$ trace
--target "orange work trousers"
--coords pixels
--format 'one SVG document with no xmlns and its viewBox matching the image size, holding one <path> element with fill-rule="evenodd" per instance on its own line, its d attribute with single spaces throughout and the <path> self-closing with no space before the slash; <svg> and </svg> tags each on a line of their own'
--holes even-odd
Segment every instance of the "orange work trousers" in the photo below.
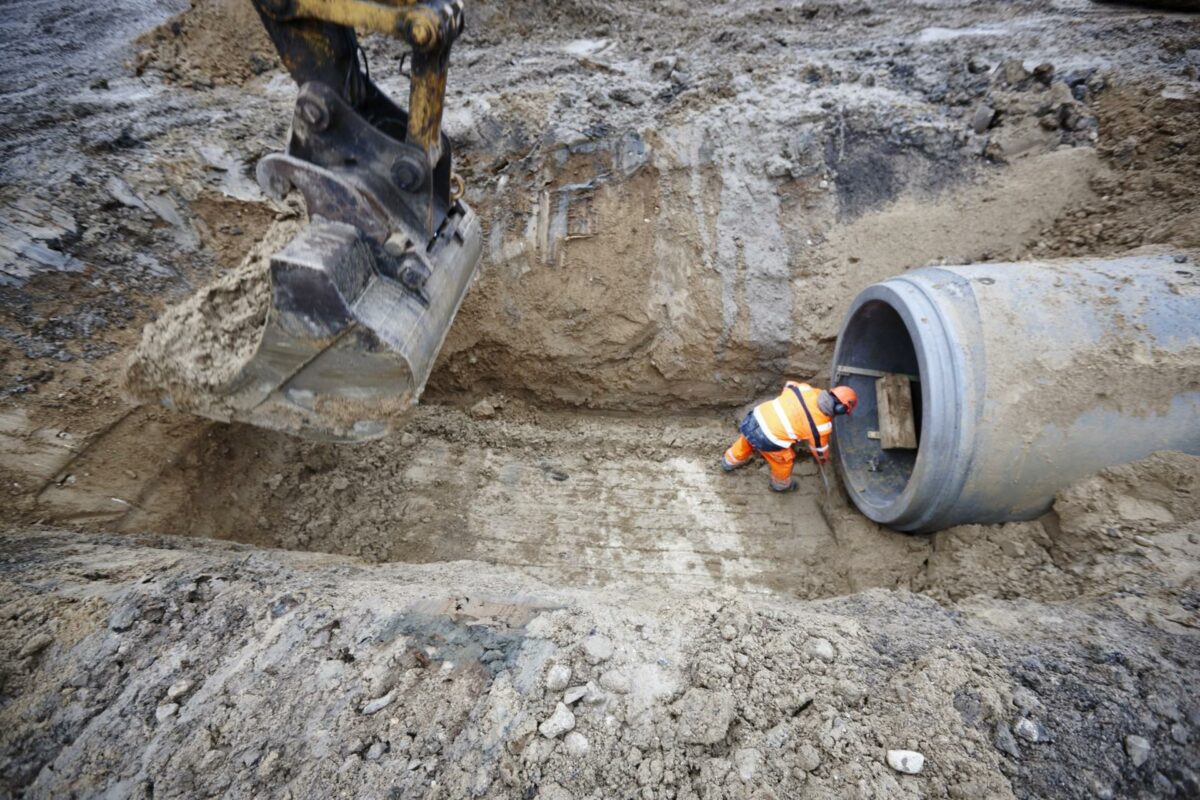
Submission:
<svg viewBox="0 0 1200 800">
<path fill-rule="evenodd" d="M 782 487 L 790 483 L 795 456 L 793 448 L 785 448 L 778 451 L 757 451 L 769 465 L 772 484 Z M 728 449 L 725 454 L 726 461 L 733 466 L 740 466 L 747 462 L 755 451 L 747 438 L 742 434 Z"/>
</svg>

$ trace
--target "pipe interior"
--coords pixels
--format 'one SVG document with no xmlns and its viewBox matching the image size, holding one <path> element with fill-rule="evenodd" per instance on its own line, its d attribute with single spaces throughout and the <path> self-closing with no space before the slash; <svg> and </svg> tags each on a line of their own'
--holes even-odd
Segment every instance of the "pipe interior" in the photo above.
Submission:
<svg viewBox="0 0 1200 800">
<path fill-rule="evenodd" d="M 874 507 L 890 505 L 903 493 L 911 477 L 920 447 L 922 431 L 923 382 L 911 385 L 918 445 L 917 449 L 883 449 L 880 440 L 867 435 L 880 430 L 875 376 L 842 374 L 839 381 L 854 388 L 859 395 L 859 403 L 853 415 L 837 418 L 837 444 L 845 477 L 856 493 Z M 903 373 L 920 376 L 919 362 L 911 335 L 899 313 L 889 303 L 873 299 L 861 306 L 854 314 L 845 329 L 838 368 L 847 366 L 888 373 Z"/>
</svg>

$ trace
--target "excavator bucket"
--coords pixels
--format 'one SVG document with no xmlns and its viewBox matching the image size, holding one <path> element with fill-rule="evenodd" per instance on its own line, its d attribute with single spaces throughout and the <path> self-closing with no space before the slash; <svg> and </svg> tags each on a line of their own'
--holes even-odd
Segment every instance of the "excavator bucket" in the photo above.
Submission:
<svg viewBox="0 0 1200 800">
<path fill-rule="evenodd" d="M 220 389 L 221 402 L 207 407 L 223 411 L 211 415 L 293 433 L 310 439 L 349 441 L 376 438 L 395 428 L 420 397 L 434 361 L 480 261 L 481 229 L 477 218 L 465 204 L 456 201 L 430 243 L 393 236 L 382 247 L 355 225 L 337 219 L 336 210 L 324 205 L 314 214 L 314 199 L 309 196 L 310 222 L 269 261 L 270 305 L 255 351 L 236 376 Z M 259 166 L 260 177 L 278 175 L 278 163 L 268 159 Z"/>
<path fill-rule="evenodd" d="M 251 271 L 242 282 L 254 284 L 250 290 L 219 283 L 167 313 L 147 329 L 126 373 L 125 387 L 133 398 L 224 421 L 238 421 L 324 441 L 356 441 L 380 437 L 399 426 L 420 397 L 437 355 L 480 262 L 482 226 L 467 204 L 451 195 L 448 156 L 433 170 L 421 150 L 386 134 L 322 83 L 309 83 L 300 90 L 288 152 L 268 155 L 257 164 L 257 179 L 266 193 L 280 200 L 294 189 L 303 195 L 308 222 L 270 258 L 266 271 Z M 234 324 L 226 318 L 230 304 L 217 302 L 235 292 L 268 306 L 248 316 L 255 325 Z M 372 112 L 377 117 L 400 113 L 379 97 Z M 260 290 L 262 281 L 269 282 L 269 294 Z M 214 370 L 215 362 L 234 366 Z"/>
</svg>

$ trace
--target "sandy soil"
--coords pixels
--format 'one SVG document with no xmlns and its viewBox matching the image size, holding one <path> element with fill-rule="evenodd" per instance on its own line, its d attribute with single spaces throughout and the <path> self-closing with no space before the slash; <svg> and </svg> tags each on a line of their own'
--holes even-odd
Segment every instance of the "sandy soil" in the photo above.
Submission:
<svg viewBox="0 0 1200 800">
<path fill-rule="evenodd" d="M 367 566 L 355 560 L 185 539 L 16 530 L 0 537 L 4 687 L 0 740 L 8 756 L 0 779 L 34 797 L 106 791 L 121 796 L 645 797 L 708 798 L 783 797 L 1192 797 L 1200 787 L 1194 760 L 1200 706 L 1190 688 L 1200 661 L 1196 588 L 1200 527 L 1200 458 L 1167 455 L 1105 473 L 1062 494 L 1055 526 L 950 531 L 938 536 L 924 581 L 944 605 L 926 594 L 877 589 L 816 603 L 746 595 L 729 579 L 682 594 L 643 572 L 639 585 L 568 589 L 570 570 L 536 579 L 502 561 Z M 900 774 L 886 760 L 893 749 L 920 752 L 925 764 L 918 776 Z"/>
<path fill-rule="evenodd" d="M 500 797 L 1188 797 L 1198 795 L 1197 616 L 1197 460 L 1167 453 L 1076 484 L 1043 520 L 909 537 L 871 526 L 804 466 L 797 494 L 769 496 L 761 466 L 726 476 L 715 468 L 741 407 L 788 376 L 823 377 L 845 303 L 868 283 L 922 264 L 1122 253 L 1148 245 L 1195 253 L 1200 155 L 1197 17 L 1072 0 L 972 3 L 723 3 L 478 0 L 453 63 L 447 121 L 471 201 L 487 224 L 484 268 L 449 337 L 423 407 L 404 436 L 346 449 L 126 405 L 117 380 L 144 324 L 199 287 L 226 279 L 279 216 L 251 180 L 256 158 L 283 145 L 294 94 L 244 4 L 233 0 L 121 0 L 85 15 L 22 0 L 0 28 L 0 87 L 9 101 L 0 122 L 0 559 L 0 792 L 18 796 L 261 796 Z M 363 42 L 375 79 L 403 98 L 397 46 L 376 37 Z M 536 732 L 562 702 L 572 710 L 577 738 Z M 885 763 L 891 749 L 922 751 L 923 773 L 903 776 Z M 583 643 L 594 634 L 611 640 L 614 654 L 594 664 Z M 572 668 L 567 686 L 550 679 L 552 665 Z"/>
<path fill-rule="evenodd" d="M 124 368 L 122 388 L 132 402 L 158 404 L 227 421 L 232 417 L 224 394 L 259 348 L 270 307 L 269 265 L 272 256 L 285 246 L 301 229 L 305 221 L 291 218 L 272 224 L 237 267 L 170 309 L 145 328 L 141 339 Z"/>
</svg>

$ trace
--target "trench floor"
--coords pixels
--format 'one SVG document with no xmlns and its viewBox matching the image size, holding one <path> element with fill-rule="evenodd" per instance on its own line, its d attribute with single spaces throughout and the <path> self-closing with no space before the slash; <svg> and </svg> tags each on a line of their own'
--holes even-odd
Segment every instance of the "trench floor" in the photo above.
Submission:
<svg viewBox="0 0 1200 800">
<path fill-rule="evenodd" d="M 144 407 L 126 412 L 92 435 L 76 438 L 8 412 L 0 445 L 0 465 L 41 476 L 27 511 L 42 521 L 121 531 L 207 536 L 264 546 L 356 556 L 372 561 L 423 562 L 473 560 L 513 567 L 542 582 L 575 586 L 633 584 L 686 590 L 731 585 L 750 591 L 825 597 L 855 588 L 843 551 L 824 516 L 822 484 L 811 463 L 797 465 L 798 491 L 783 496 L 768 492 L 766 466 L 759 462 L 728 475 L 716 462 L 734 432 L 731 414 L 679 418 L 506 411 L 495 419 L 478 420 L 455 408 L 422 407 L 406 434 L 361 446 L 316 445 L 247 426 L 218 424 Z M 913 565 L 896 563 L 898 579 Z"/>
</svg>

